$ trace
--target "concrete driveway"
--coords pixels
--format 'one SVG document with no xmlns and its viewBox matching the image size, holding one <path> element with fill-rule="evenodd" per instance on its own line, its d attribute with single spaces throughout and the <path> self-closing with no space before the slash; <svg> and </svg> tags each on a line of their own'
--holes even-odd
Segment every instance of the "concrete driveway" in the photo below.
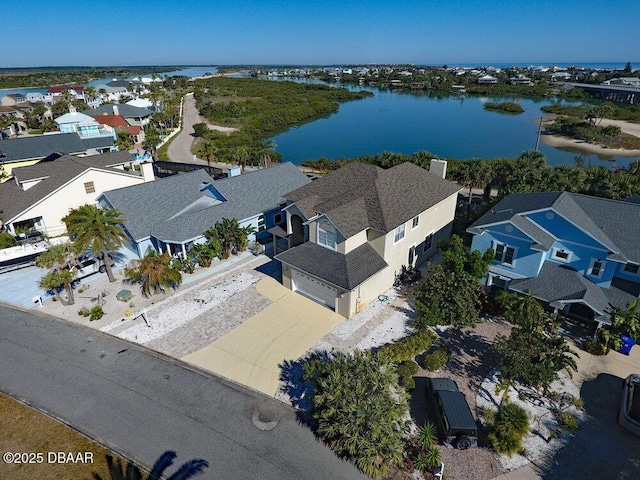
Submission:
<svg viewBox="0 0 640 480">
<path fill-rule="evenodd" d="M 324 307 L 284 287 L 272 278 L 263 278 L 256 286 L 258 293 L 274 302 L 263 310 L 208 346 L 181 359 L 273 397 L 277 392 L 279 385 L 280 369 L 279 365 L 285 360 L 295 360 L 301 356 L 334 328 L 346 319 Z"/>
</svg>

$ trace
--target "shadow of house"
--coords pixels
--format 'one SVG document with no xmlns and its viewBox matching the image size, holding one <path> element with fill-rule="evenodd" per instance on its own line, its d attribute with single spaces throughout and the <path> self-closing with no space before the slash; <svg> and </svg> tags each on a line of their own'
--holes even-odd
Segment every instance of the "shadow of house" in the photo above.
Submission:
<svg viewBox="0 0 640 480">
<path fill-rule="evenodd" d="M 618 424 L 617 419 L 622 391 L 623 378 L 604 373 L 595 378 L 584 382 L 580 394 L 585 405 L 586 419 L 565 448 L 556 452 L 538 466 L 538 474 L 545 480 L 564 480 L 570 478 L 640 479 L 640 438 L 627 431 Z"/>
</svg>

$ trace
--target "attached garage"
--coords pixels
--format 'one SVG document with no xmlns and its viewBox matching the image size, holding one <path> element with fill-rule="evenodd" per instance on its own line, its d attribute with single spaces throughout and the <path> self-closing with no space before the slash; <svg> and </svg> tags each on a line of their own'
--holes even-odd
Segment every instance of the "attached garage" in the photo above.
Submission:
<svg viewBox="0 0 640 480">
<path fill-rule="evenodd" d="M 292 269 L 291 275 L 292 285 L 292 290 L 301 294 L 333 310 L 336 310 L 336 302 L 338 295 L 338 289 L 312 277 L 304 274 L 296 270 Z"/>
</svg>

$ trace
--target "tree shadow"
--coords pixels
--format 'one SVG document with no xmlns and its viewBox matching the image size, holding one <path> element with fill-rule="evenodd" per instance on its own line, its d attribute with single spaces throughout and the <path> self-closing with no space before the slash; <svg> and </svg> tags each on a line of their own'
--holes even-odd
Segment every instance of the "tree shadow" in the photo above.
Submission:
<svg viewBox="0 0 640 480">
<path fill-rule="evenodd" d="M 185 480 L 204 472 L 202 471 L 210 465 L 207 461 L 202 459 L 194 459 L 187 462 L 180 466 L 176 472 L 169 476 L 166 471 L 173 463 L 177 455 L 175 451 L 165 451 L 155 463 L 148 475 L 143 475 L 143 470 L 133 462 L 129 460 L 126 464 L 120 459 L 116 459 L 107 453 L 106 459 L 111 480 L 153 480 L 158 480 L 168 478 L 168 480 Z M 94 472 L 93 476 L 94 480 L 108 480 Z"/>
<path fill-rule="evenodd" d="M 621 427 L 616 420 L 619 410 L 623 379 L 607 373 L 601 373 L 596 378 L 583 382 L 580 394 L 585 406 L 585 419 L 580 428 L 569 440 L 569 444 L 559 451 L 554 452 L 537 466 L 538 474 L 545 480 L 562 480 L 572 478 L 640 479 L 640 438 Z"/>
</svg>

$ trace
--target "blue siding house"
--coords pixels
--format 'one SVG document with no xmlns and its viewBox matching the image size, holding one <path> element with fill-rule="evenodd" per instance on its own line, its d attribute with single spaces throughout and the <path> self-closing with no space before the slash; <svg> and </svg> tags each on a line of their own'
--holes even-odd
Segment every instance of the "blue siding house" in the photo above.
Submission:
<svg viewBox="0 0 640 480">
<path fill-rule="evenodd" d="M 596 322 L 598 325 L 611 323 L 611 313 L 614 307 L 625 307 L 640 295 L 640 204 L 564 192 L 511 193 L 466 230 L 473 235 L 472 249 L 484 251 L 492 247 L 496 253 L 486 280 L 486 286 L 522 293 L 530 293 L 551 308 L 567 315 Z"/>
</svg>

